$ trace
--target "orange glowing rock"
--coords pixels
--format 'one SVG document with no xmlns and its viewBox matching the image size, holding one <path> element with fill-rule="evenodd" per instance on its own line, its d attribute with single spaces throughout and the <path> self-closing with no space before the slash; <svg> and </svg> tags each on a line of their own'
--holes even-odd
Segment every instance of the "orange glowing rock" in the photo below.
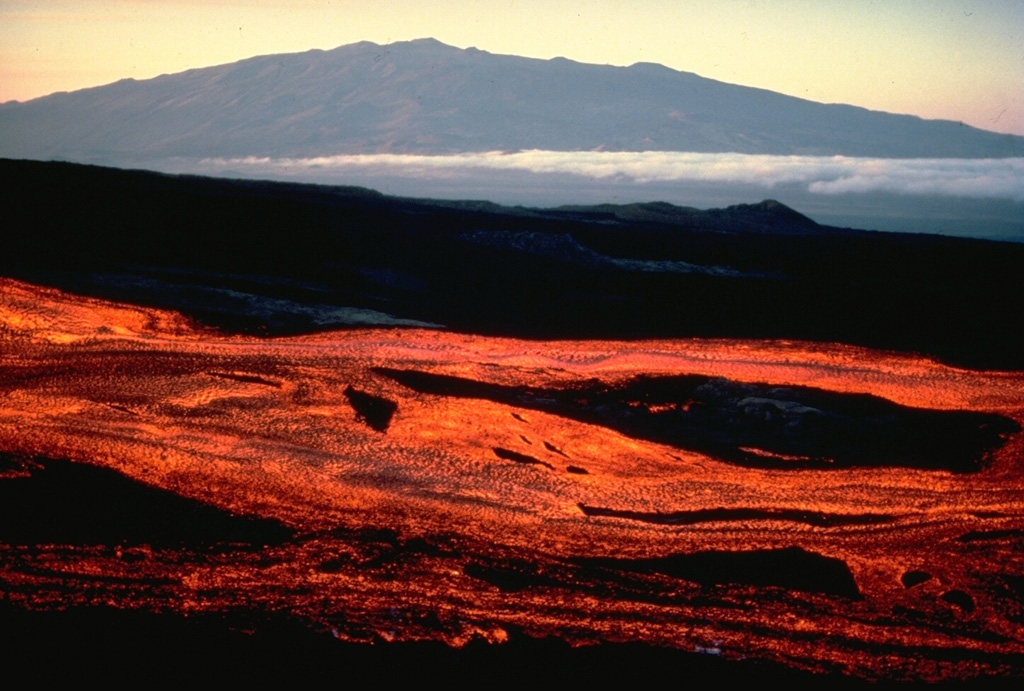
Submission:
<svg viewBox="0 0 1024 691">
<path fill-rule="evenodd" d="M 1024 438 L 1008 433 L 979 473 L 882 466 L 791 470 L 739 466 L 710 452 L 647 440 L 534 405 L 416 390 L 380 373 L 382 366 L 514 389 L 558 390 L 596 380 L 615 387 L 642 375 L 702 375 L 743 382 L 877 396 L 905 406 L 990 413 L 1024 425 L 1024 373 L 963 370 L 914 356 L 835 344 L 729 340 L 535 342 L 424 330 L 353 330 L 271 340 L 218 334 L 167 311 L 113 304 L 0 278 L 0 492 L 53 478 L 55 458 L 114 471 L 122 478 L 202 505 L 229 518 L 250 517 L 278 530 L 273 540 L 229 521 L 211 544 L 133 537 L 121 545 L 83 539 L 64 546 L 40 533 L 32 550 L 22 550 L 14 531 L 0 527 L 0 590 L 21 608 L 50 609 L 114 601 L 128 609 L 198 613 L 246 607 L 289 614 L 344 641 L 507 641 L 511 630 L 572 641 L 633 641 L 688 650 L 699 648 L 811 669 L 841 669 L 861 676 L 936 679 L 1012 673 L 1024 650 L 1019 593 L 1024 522 Z M 765 580 L 749 576 L 758 559 L 803 571 L 798 588 L 782 577 Z M 819 562 L 835 569 L 833 589 L 819 584 L 810 566 Z M 753 445 L 742 452 L 787 462 L 789 456 Z M 82 481 L 111 492 L 109 476 Z M 59 520 L 79 521 L 71 504 Z M 754 553 L 755 557 L 686 557 Z M 682 400 L 654 413 L 686 407 Z"/>
</svg>

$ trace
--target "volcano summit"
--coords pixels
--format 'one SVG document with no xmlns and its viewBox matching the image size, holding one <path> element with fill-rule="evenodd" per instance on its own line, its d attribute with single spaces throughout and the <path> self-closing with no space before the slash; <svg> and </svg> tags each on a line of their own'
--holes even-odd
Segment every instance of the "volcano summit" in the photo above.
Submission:
<svg viewBox="0 0 1024 691">
<path fill-rule="evenodd" d="M 139 81 L 127 79 L 109 85 L 0 105 L 0 156 L 44 159 L 55 158 L 112 163 L 162 157 L 302 157 L 360 153 L 434 154 L 532 149 L 569 150 L 731 152 L 751 154 L 964 158 L 1020 156 L 1024 150 L 1024 137 L 988 132 L 958 123 L 871 111 L 848 105 L 825 105 L 764 90 L 727 84 L 648 62 L 622 67 L 578 63 L 564 58 L 540 60 L 451 47 L 430 38 L 384 45 L 362 42 L 324 51 L 271 55 Z"/>
</svg>

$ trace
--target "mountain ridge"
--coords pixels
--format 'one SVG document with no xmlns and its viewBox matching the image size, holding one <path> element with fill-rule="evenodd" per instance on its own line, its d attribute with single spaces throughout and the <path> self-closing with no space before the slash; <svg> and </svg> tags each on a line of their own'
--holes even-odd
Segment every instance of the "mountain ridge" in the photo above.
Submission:
<svg viewBox="0 0 1024 691">
<path fill-rule="evenodd" d="M 954 122 L 891 114 L 843 104 L 822 104 L 762 89 L 733 85 L 653 63 L 636 63 L 627 67 L 583 63 L 560 57 L 547 60 L 455 48 L 430 38 L 384 45 L 364 42 L 297 53 L 257 56 L 232 63 L 55 94 L 28 101 L 0 104 L 0 155 L 17 158 L 54 158 L 106 162 L 155 157 L 298 157 L 353 153 L 392 153 L 437 154 L 476 151 L 543 149 L 555 150 L 678 151 L 903 157 L 1004 157 L 1024 154 L 1024 137 L 988 132 Z"/>
</svg>

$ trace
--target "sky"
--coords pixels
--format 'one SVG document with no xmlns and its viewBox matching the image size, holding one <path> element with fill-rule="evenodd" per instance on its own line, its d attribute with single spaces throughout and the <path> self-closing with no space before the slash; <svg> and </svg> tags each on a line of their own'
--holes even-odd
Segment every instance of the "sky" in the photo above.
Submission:
<svg viewBox="0 0 1024 691">
<path fill-rule="evenodd" d="M 109 83 L 125 77 L 140 79 L 267 54 L 330 48 L 367 39 L 380 44 L 429 36 L 458 47 L 543 58 L 561 56 L 582 62 L 619 65 L 653 62 L 727 82 L 764 88 L 821 102 L 849 103 L 879 110 L 954 120 L 995 131 L 1024 134 L 1024 4 L 1019 0 L 566 0 L 377 0 L 0 0 L 0 103 Z"/>
</svg>

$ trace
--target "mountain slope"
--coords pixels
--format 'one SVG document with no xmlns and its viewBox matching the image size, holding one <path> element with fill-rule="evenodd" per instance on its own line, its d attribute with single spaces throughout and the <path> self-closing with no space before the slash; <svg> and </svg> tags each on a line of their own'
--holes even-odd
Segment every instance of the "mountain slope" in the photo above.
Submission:
<svg viewBox="0 0 1024 691">
<path fill-rule="evenodd" d="M 315 156 L 349 153 L 433 153 L 529 149 L 576 150 L 602 149 L 912 157 L 998 157 L 1023 155 L 1024 137 L 991 133 L 948 121 L 928 121 L 912 116 L 888 114 L 845 105 L 824 105 L 763 90 L 726 84 L 653 64 L 639 63 L 628 68 L 583 64 L 560 58 L 545 61 L 450 47 L 429 38 L 384 46 L 363 42 L 331 50 L 267 56 L 140 81 L 124 80 L 106 86 L 0 105 L 0 155 L 21 158 L 66 158 L 101 161 L 162 157 Z"/>
</svg>

